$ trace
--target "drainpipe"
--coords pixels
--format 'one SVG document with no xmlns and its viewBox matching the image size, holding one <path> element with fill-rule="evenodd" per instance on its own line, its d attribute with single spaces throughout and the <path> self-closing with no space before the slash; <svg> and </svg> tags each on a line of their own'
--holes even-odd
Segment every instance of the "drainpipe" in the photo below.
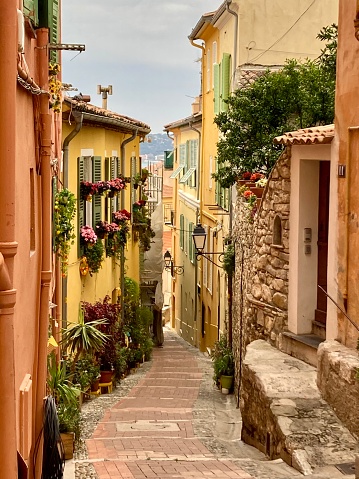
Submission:
<svg viewBox="0 0 359 479">
<path fill-rule="evenodd" d="M 34 408 L 35 412 L 35 439 L 40 437 L 43 424 L 43 399 L 46 394 L 47 356 L 47 342 L 49 319 L 49 307 L 52 277 L 52 242 L 51 233 L 52 229 L 51 210 L 52 201 L 51 186 L 52 177 L 51 168 L 51 156 L 52 142 L 51 138 L 52 116 L 49 111 L 49 103 L 47 95 L 42 95 L 40 99 L 40 119 L 42 132 L 40 142 L 41 180 L 41 274 L 40 309 L 37 339 L 37 354 L 35 372 L 34 376 L 35 394 Z M 37 34 L 39 83 L 42 89 L 48 90 L 48 29 L 42 28 L 37 30 Z M 40 442 L 39 453 L 36 463 L 35 477 L 40 477 L 42 458 Z"/>
<path fill-rule="evenodd" d="M 72 114 L 76 123 L 75 127 L 64 140 L 62 149 L 63 151 L 63 182 L 64 188 L 68 188 L 68 184 L 69 180 L 68 176 L 69 164 L 69 144 L 72 140 L 79 132 L 83 125 L 83 114 L 73 110 Z M 67 298 L 68 280 L 67 276 L 62 278 L 62 293 L 61 297 L 62 309 L 62 328 L 65 329 L 67 328 Z"/>
<path fill-rule="evenodd" d="M 15 240 L 15 174 L 16 152 L 16 103 L 17 43 L 17 19 L 16 2 L 9 0 L 2 5 L 2 11 L 0 17 L 0 48 L 1 52 L 0 75 L 3 93 L 0 104 L 0 116 L 1 120 L 0 137 L 0 277 L 0 353 L 1 357 L 0 380 L 0 422 L 1 426 L 0 443 L 0 477 L 7 478 L 17 478 L 16 407 L 15 372 L 14 341 L 14 307 L 16 303 L 16 290 L 13 285 L 13 268 L 17 247 Z"/>
<path fill-rule="evenodd" d="M 71 131 L 69 135 L 64 139 L 63 144 L 63 180 L 64 188 L 68 188 L 68 174 L 69 152 L 69 144 L 72 140 L 80 131 L 83 125 L 83 115 L 81 112 L 73 111 L 72 114 L 75 120 L 76 124 L 75 128 Z"/>
<path fill-rule="evenodd" d="M 229 9 L 230 4 L 231 6 L 232 0 L 227 0 L 226 9 L 227 11 L 235 17 L 234 41 L 233 54 L 233 67 L 232 88 L 232 92 L 234 91 L 235 87 L 235 76 L 237 65 L 237 60 L 238 38 L 238 15 L 236 11 Z"/>
<path fill-rule="evenodd" d="M 121 247 L 120 272 L 120 278 L 121 296 L 120 300 L 121 312 L 121 316 L 122 324 L 124 321 L 124 301 L 125 279 L 125 266 L 124 261 L 125 263 L 124 252 L 124 246 Z M 121 144 L 121 173 L 124 174 L 125 170 L 125 146 L 136 138 L 138 131 L 138 127 L 132 135 L 132 136 L 124 140 Z M 125 199 L 124 194 L 121 194 L 121 200 L 120 205 L 123 210 L 125 206 Z"/>
<path fill-rule="evenodd" d="M 233 54 L 233 74 L 231 83 L 232 85 L 232 93 L 235 89 L 235 77 L 237 65 L 237 59 L 238 37 L 238 13 L 228 7 L 232 4 L 232 0 L 227 0 L 226 9 L 231 14 L 235 17 L 234 41 Z M 232 309 L 233 305 L 233 277 L 231 274 L 228 278 L 228 339 L 229 345 L 232 349 L 232 337 L 233 313 Z M 229 190 L 229 236 L 232 237 L 233 221 L 233 211 L 232 194 L 233 186 Z"/>
</svg>

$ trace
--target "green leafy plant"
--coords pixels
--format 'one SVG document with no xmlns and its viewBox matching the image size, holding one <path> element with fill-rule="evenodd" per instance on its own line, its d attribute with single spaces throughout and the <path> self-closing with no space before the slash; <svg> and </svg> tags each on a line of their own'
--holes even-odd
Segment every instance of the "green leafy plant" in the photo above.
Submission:
<svg viewBox="0 0 359 479">
<path fill-rule="evenodd" d="M 74 230 L 74 219 L 76 211 L 76 199 L 73 193 L 71 193 L 68 189 L 64 188 L 64 189 L 56 193 L 54 200 L 54 219 L 53 217 L 55 231 L 54 238 L 54 247 L 55 251 L 61 260 L 61 268 L 63 276 L 66 276 L 68 265 L 68 258 L 71 246 L 74 242 L 75 237 Z"/>
<path fill-rule="evenodd" d="M 151 240 L 155 237 L 155 233 L 151 226 L 151 222 L 148 210 L 140 200 L 134 204 L 133 213 L 133 218 L 132 231 L 134 236 L 134 240 L 137 241 L 139 240 L 141 248 L 145 251 L 148 251 L 151 247 Z M 136 204 L 138 206 L 135 208 Z"/>
<path fill-rule="evenodd" d="M 225 252 L 224 252 L 222 265 L 223 269 L 226 273 L 228 276 L 232 276 L 234 274 L 235 268 L 235 249 L 233 244 L 229 244 L 226 248 Z"/>
<path fill-rule="evenodd" d="M 317 60 L 300 63 L 296 60 L 288 60 L 286 64 L 280 71 L 274 72 L 267 71 L 247 88 L 238 90 L 227 100 L 228 110 L 217 115 L 215 120 L 222 137 L 217 144 L 217 153 L 218 171 L 212 175 L 222 187 L 230 187 L 246 171 L 255 171 L 268 175 L 282 150 L 282 146 L 273 144 L 273 138 L 289 131 L 312 126 L 332 123 L 334 117 L 336 31 L 333 26 L 331 31 L 323 30 L 319 38 L 330 43 Z"/>
<path fill-rule="evenodd" d="M 90 276 L 94 273 L 98 273 L 101 267 L 104 256 L 104 247 L 103 243 L 101 239 L 97 239 L 96 243 L 89 243 L 84 246 L 84 256 L 86 256 L 87 262 L 89 268 Z"/>
<path fill-rule="evenodd" d="M 61 344 L 68 349 L 73 358 L 74 365 L 76 365 L 78 359 L 86 354 L 97 353 L 103 349 L 109 338 L 108 334 L 105 333 L 100 330 L 101 327 L 106 325 L 108 321 L 106 318 L 99 318 L 92 321 L 85 322 L 84 313 L 83 308 L 79 308 L 78 322 L 74 323 L 70 323 L 69 327 L 63 331 Z"/>
<path fill-rule="evenodd" d="M 213 362 L 214 373 L 213 378 L 215 383 L 218 385 L 222 375 L 229 376 L 234 376 L 234 358 L 232 350 L 228 344 L 227 337 L 223 334 L 221 334 L 220 339 L 214 343 L 214 348 L 211 353 L 211 358 Z"/>
</svg>

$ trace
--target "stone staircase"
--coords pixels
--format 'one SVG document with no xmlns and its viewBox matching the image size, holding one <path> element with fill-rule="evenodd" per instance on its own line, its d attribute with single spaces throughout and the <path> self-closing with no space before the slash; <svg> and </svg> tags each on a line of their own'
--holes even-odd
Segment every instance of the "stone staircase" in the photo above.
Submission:
<svg viewBox="0 0 359 479">
<path fill-rule="evenodd" d="M 281 351 L 282 351 L 315 367 L 317 367 L 317 352 L 319 344 L 326 339 L 326 333 L 325 326 L 323 323 L 313 320 L 312 323 L 312 334 L 303 334 L 299 335 L 289 332 L 282 332 L 279 347 Z"/>
<path fill-rule="evenodd" d="M 305 475 L 309 475 L 329 466 L 337 467 L 341 465 L 354 463 L 356 454 L 359 454 L 359 447 L 357 441 L 342 424 L 326 401 L 322 398 L 316 384 L 317 378 L 316 368 L 296 358 L 289 356 L 273 347 L 263 340 L 257 340 L 248 345 L 242 371 L 241 401 L 242 427 L 242 439 L 262 451 L 272 460 L 280 458 Z"/>
</svg>

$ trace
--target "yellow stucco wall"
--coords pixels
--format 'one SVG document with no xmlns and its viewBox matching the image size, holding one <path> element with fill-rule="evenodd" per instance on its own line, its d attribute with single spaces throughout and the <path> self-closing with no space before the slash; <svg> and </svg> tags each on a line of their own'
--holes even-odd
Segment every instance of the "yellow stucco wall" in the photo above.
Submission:
<svg viewBox="0 0 359 479">
<path fill-rule="evenodd" d="M 80 301 L 94 302 L 103 299 L 107 294 L 115 301 L 120 287 L 120 261 L 113 258 L 105 258 L 99 272 L 91 277 L 91 275 L 81 276 L 79 271 L 78 242 L 79 235 L 77 214 L 76 212 L 75 225 L 76 240 L 69 255 L 67 308 L 68 312 L 68 321 L 73 322 L 77 320 L 78 309 Z M 78 156 L 100 156 L 102 160 L 102 179 L 105 179 L 105 158 L 113 156 L 121 157 L 121 144 L 129 135 L 85 125 L 74 139 L 69 143 L 69 189 L 78 197 Z M 139 281 L 139 263 L 138 242 L 132 242 L 130 235 L 125 252 L 125 275 Z M 126 145 L 125 150 L 125 170 L 121 172 L 125 176 L 131 176 L 130 165 L 131 156 L 139 157 L 139 137 Z M 119 194 L 124 194 L 124 208 L 131 212 L 131 188 L 128 184 L 126 190 Z M 64 123 L 63 132 L 64 139 L 74 127 Z M 102 198 L 102 219 L 105 220 L 105 198 Z"/>
</svg>

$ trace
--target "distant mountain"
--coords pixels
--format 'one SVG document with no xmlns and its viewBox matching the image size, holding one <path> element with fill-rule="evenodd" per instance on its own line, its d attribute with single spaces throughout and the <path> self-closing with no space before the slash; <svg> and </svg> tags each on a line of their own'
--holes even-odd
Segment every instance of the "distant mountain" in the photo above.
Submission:
<svg viewBox="0 0 359 479">
<path fill-rule="evenodd" d="M 140 144 L 140 155 L 148 155 L 148 159 L 155 159 L 156 156 L 163 155 L 165 150 L 173 150 L 173 141 L 168 138 L 167 134 L 163 133 L 157 133 L 153 134 L 150 134 L 146 137 L 149 141 L 144 142 Z"/>
</svg>

